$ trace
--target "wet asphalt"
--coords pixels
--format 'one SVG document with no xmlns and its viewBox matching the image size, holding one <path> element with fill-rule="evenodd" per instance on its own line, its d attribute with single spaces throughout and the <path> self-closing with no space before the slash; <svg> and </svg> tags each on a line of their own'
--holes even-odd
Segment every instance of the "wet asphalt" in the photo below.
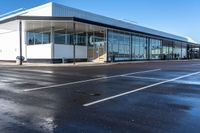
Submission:
<svg viewBox="0 0 200 133">
<path fill-rule="evenodd" d="M 68 67 L 30 67 L 8 66 L 0 66 L 0 133 L 90 133 L 189 133 L 200 133 L 200 75 L 199 73 L 179 79 L 161 84 L 138 91 L 117 97 L 94 104 L 90 106 L 84 106 L 85 104 L 114 96 L 140 88 L 200 71 L 200 60 L 194 60 L 192 61 L 181 61 L 153 62 L 139 63 L 121 64 L 100 66 Z M 121 75 L 128 74 L 124 76 Z"/>
</svg>

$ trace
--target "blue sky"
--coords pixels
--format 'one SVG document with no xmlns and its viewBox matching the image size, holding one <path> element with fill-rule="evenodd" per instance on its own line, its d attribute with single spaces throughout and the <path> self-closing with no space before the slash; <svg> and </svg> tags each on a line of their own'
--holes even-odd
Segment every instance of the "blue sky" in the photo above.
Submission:
<svg viewBox="0 0 200 133">
<path fill-rule="evenodd" d="M 179 35 L 184 36 L 189 36 L 200 43 L 200 10 L 199 6 L 200 4 L 200 0 L 53 0 L 53 2 L 61 3 L 62 4 L 73 7 L 85 10 L 99 14 L 118 19 L 126 19 L 131 20 L 137 22 L 137 24 L 151 28 L 152 28 L 170 33 Z M 0 15 L 10 11 L 20 8 L 26 8 L 26 9 L 45 3 L 50 2 L 50 0 L 7 0 L 1 2 L 0 7 Z"/>
</svg>

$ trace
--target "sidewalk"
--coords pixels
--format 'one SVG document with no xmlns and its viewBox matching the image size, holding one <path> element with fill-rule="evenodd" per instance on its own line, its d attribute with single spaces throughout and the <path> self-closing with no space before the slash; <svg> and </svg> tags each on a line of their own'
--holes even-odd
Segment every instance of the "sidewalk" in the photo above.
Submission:
<svg viewBox="0 0 200 133">
<path fill-rule="evenodd" d="M 15 62 L 0 62 L 0 66 L 17 67 L 76 67 L 93 66 L 104 66 L 120 64 L 126 64 L 143 63 L 149 63 L 156 62 L 154 63 L 165 62 L 183 62 L 196 61 L 200 61 L 200 59 L 195 59 L 191 60 L 161 60 L 145 61 L 129 61 L 119 62 L 103 63 L 87 62 L 78 62 L 74 64 L 73 63 L 57 64 L 41 63 L 23 63 L 23 65 L 21 66 L 17 65 Z"/>
<path fill-rule="evenodd" d="M 83 66 L 100 66 L 107 65 L 111 65 L 111 63 L 102 63 L 86 62 L 78 62 L 74 64 L 72 63 L 67 63 L 63 64 L 63 63 L 58 64 L 42 63 L 28 63 L 24 62 L 22 66 L 18 65 L 14 62 L 0 62 L 0 66 L 5 66 L 16 67 L 20 66 L 18 67 L 74 67 L 78 66 L 76 67 Z"/>
</svg>

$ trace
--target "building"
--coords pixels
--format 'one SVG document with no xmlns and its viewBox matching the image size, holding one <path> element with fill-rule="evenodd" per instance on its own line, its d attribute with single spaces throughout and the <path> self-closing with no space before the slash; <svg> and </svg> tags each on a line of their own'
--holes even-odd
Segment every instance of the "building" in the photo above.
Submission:
<svg viewBox="0 0 200 133">
<path fill-rule="evenodd" d="M 41 62 L 58 63 L 65 62 L 86 61 L 101 62 L 120 61 L 143 60 L 158 60 L 185 59 L 195 57 L 199 57 L 199 49 L 200 45 L 187 38 L 147 28 L 123 21 L 110 18 L 65 6 L 51 2 L 34 8 L 9 15 L 0 19 L 0 60 L 15 61 L 17 56 L 21 56 L 25 57 L 25 61 L 32 62 Z"/>
</svg>

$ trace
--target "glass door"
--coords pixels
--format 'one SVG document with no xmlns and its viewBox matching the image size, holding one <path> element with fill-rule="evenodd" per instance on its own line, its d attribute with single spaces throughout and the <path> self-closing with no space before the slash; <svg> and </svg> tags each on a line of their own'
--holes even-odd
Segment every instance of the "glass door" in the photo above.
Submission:
<svg viewBox="0 0 200 133">
<path fill-rule="evenodd" d="M 100 63 L 105 61 L 106 57 L 106 47 L 105 43 L 106 44 L 104 32 L 98 31 L 94 32 L 93 33 L 93 34 L 89 36 L 88 54 L 88 60 L 94 62 L 100 62 Z"/>
</svg>

